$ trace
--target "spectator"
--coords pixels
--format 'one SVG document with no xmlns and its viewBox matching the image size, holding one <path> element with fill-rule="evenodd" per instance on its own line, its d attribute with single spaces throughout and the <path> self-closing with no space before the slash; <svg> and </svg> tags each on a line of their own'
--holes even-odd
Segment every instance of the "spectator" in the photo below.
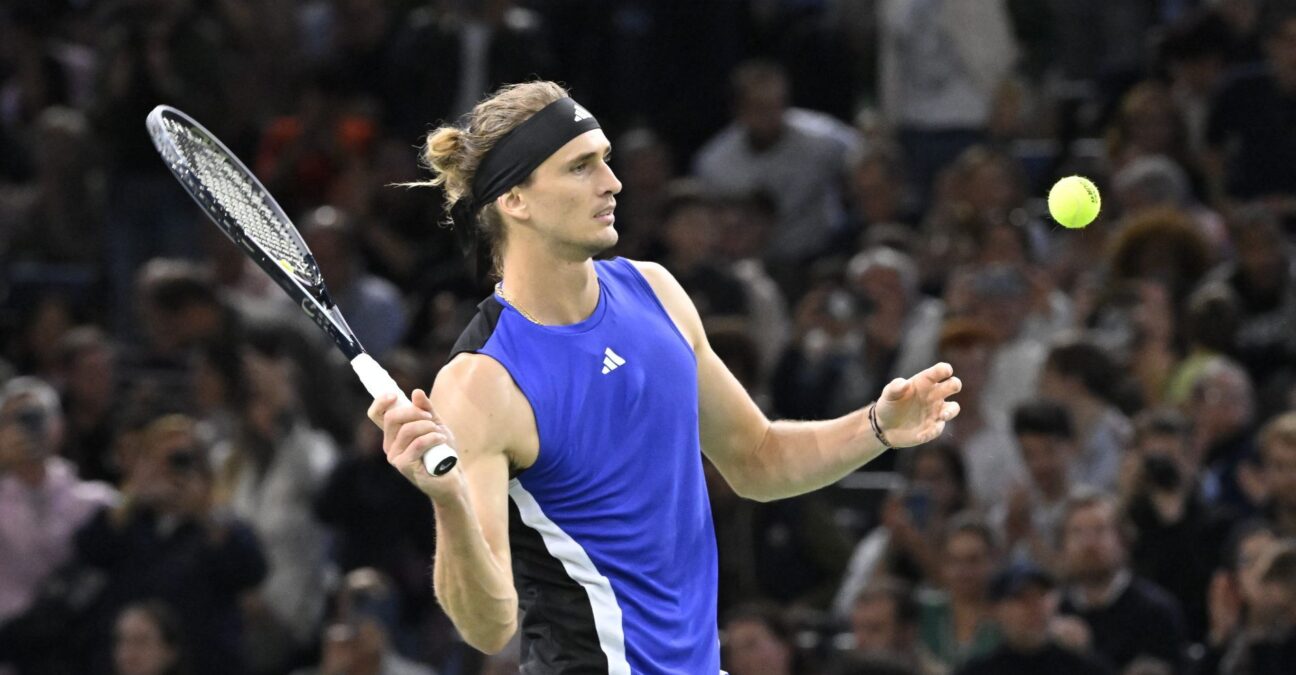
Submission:
<svg viewBox="0 0 1296 675">
<path fill-rule="evenodd" d="M 991 264 L 977 269 L 967 279 L 972 300 L 969 316 L 994 332 L 995 344 L 982 397 L 989 415 L 1004 425 L 1017 405 L 1033 398 L 1038 385 L 1041 369 L 1048 354 L 1046 343 L 1051 342 L 1055 331 L 1052 325 L 1059 322 L 1049 299 L 1036 300 L 1037 294 L 1023 264 Z M 1042 313 L 1036 309 L 1037 305 L 1044 305 Z M 1060 309 L 1063 316 L 1067 313 L 1067 309 Z M 957 305 L 951 301 L 951 309 Z"/>
<path fill-rule="evenodd" d="M 748 192 L 761 189 L 774 196 L 779 206 L 779 219 L 765 252 L 766 260 L 779 266 L 775 277 L 791 296 L 799 295 L 788 278 L 794 266 L 824 251 L 844 223 L 843 190 L 846 183 L 847 160 L 858 143 L 853 131 L 814 113 L 788 108 L 789 82 L 781 68 L 767 63 L 751 62 L 739 67 L 734 74 L 735 120 L 701 149 L 695 159 L 695 174 L 708 185 L 722 192 Z"/>
<path fill-rule="evenodd" d="M 332 556 L 343 572 L 366 568 L 375 569 L 389 578 L 392 587 L 402 600 L 402 615 L 392 639 L 403 638 L 406 631 L 417 628 L 423 614 L 435 604 L 426 569 L 435 544 L 432 506 L 426 498 L 392 470 L 383 452 L 380 431 L 366 420 L 358 427 L 352 452 L 331 469 L 314 503 L 314 512 L 319 520 L 330 527 L 334 536 Z M 406 514 L 399 518 L 390 518 L 391 513 Z"/>
<path fill-rule="evenodd" d="M 77 466 L 82 478 L 112 482 L 121 477 L 119 468 L 113 465 L 109 452 L 121 413 L 119 371 L 119 351 L 116 344 L 98 327 L 82 326 L 73 329 L 64 335 L 58 345 L 60 356 L 59 378 L 62 383 L 63 404 L 66 410 L 67 428 L 63 454 Z"/>
<path fill-rule="evenodd" d="M 958 675 L 988 675 L 1004 673 L 1047 673 L 1061 675 L 1104 675 L 1113 671 L 1094 657 L 1060 644 L 1051 632 L 1057 621 L 1057 598 L 1052 577 L 1041 568 L 1027 562 L 1018 562 L 1009 565 L 998 572 L 990 584 L 990 599 L 994 606 L 994 614 L 1002 632 L 1002 642 L 996 650 L 973 660 L 957 671 Z"/>
<path fill-rule="evenodd" d="M 1274 546 L 1267 555 L 1259 581 L 1264 596 L 1274 603 L 1275 611 L 1271 625 L 1250 635 L 1234 654 L 1236 658 L 1228 660 L 1222 665 L 1221 672 L 1225 675 L 1275 675 L 1291 672 L 1296 666 L 1296 544 L 1285 541 Z"/>
<path fill-rule="evenodd" d="M 907 177 L 900 148 L 887 145 L 869 145 L 858 157 L 853 158 L 850 177 L 851 231 L 855 233 L 867 232 L 876 227 L 891 225 L 911 226 L 917 221 L 914 200 L 907 190 Z"/>
<path fill-rule="evenodd" d="M 742 284 L 719 260 L 719 243 L 722 232 L 714 202 L 695 181 L 680 180 L 668 185 L 662 211 L 662 241 L 665 250 L 660 262 L 670 270 L 690 296 L 702 316 L 746 316 L 748 312 L 748 296 Z"/>
<path fill-rule="evenodd" d="M 1121 671 L 1140 656 L 1151 656 L 1181 669 L 1184 661 L 1186 642 L 1183 614 L 1177 602 L 1161 588 L 1133 574 L 1128 565 L 1128 536 L 1122 532 L 1121 515 L 1114 498 L 1101 492 L 1081 492 L 1071 497 L 1060 521 L 1060 536 L 1065 580 L 1060 612 L 1083 620 L 1091 632 L 1093 649 L 1113 667 Z"/>
<path fill-rule="evenodd" d="M 920 194 L 925 196 L 940 167 L 983 137 L 995 91 L 1009 75 L 1018 54 L 1006 3 L 999 0 L 888 0 L 877 3 L 880 35 L 879 58 L 879 92 L 885 117 L 898 131 L 912 170 L 912 177 Z"/>
<path fill-rule="evenodd" d="M 114 491 L 106 484 L 83 481 L 78 477 L 76 465 L 59 456 L 59 448 L 66 430 L 66 423 L 54 388 L 33 376 L 10 379 L 0 390 L 0 509 L 5 515 L 0 521 L 0 590 L 0 625 L 18 616 L 30 607 L 46 577 L 69 560 L 73 553 L 73 537 L 77 530 L 99 510 L 116 500 Z"/>
<path fill-rule="evenodd" d="M 1223 567 L 1215 572 L 1208 589 L 1209 630 L 1204 643 L 1205 648 L 1194 672 L 1205 674 L 1220 672 L 1223 660 L 1234 660 L 1243 649 L 1250 637 L 1265 631 L 1279 610 L 1263 593 L 1260 579 L 1273 550 L 1279 542 L 1270 525 L 1261 520 L 1253 519 L 1238 523 L 1231 532 L 1223 552 Z"/>
<path fill-rule="evenodd" d="M 951 319 L 943 326 L 938 347 L 938 354 L 958 372 L 964 387 L 960 396 L 961 414 L 947 428 L 947 432 L 960 444 L 974 503 L 980 508 L 989 509 L 1006 497 L 1011 486 L 1026 476 L 1006 419 L 996 413 L 998 403 L 988 389 L 992 358 L 996 344 L 996 333 L 981 322 L 969 319 Z"/>
<path fill-rule="evenodd" d="M 989 526 L 978 518 L 966 516 L 950 521 L 942 543 L 938 581 L 941 590 L 919 592 L 920 614 L 919 636 L 923 644 L 940 662 L 953 669 L 961 667 L 970 660 L 994 651 L 1000 641 L 1000 633 L 991 616 L 988 588 L 993 571 L 1001 563 L 1000 549 Z"/>
<path fill-rule="evenodd" d="M 189 675 L 186 647 L 181 625 L 175 613 L 166 603 L 155 600 L 129 604 L 119 614 L 115 625 L 113 658 L 114 662 L 114 675 Z"/>
<path fill-rule="evenodd" d="M 855 599 L 850 618 L 850 624 L 854 645 L 853 654 L 861 656 L 888 657 L 920 675 L 944 675 L 947 671 L 946 666 L 934 658 L 918 640 L 919 607 L 909 586 L 899 582 L 879 581 L 865 588 Z"/>
<path fill-rule="evenodd" d="M 1236 509 L 1243 514 L 1252 513 L 1265 500 L 1264 489 L 1257 474 L 1257 452 L 1254 433 L 1255 415 L 1254 390 L 1247 372 L 1226 357 L 1216 357 L 1203 366 L 1193 388 L 1187 411 L 1194 422 L 1194 454 L 1206 466 L 1205 487 L 1208 500 Z"/>
<path fill-rule="evenodd" d="M 1188 149 L 1194 153 L 1201 153 L 1205 147 L 1206 124 L 1211 97 L 1227 72 L 1234 40 L 1230 26 L 1217 9 L 1212 7 L 1187 12 L 1169 26 L 1161 46 L 1161 57 L 1170 79 L 1170 92 L 1177 108 L 1181 111 L 1187 133 Z"/>
<path fill-rule="evenodd" d="M 1150 396 L 1151 392 L 1145 393 L 1145 399 L 1151 403 L 1162 397 L 1168 403 L 1181 407 L 1189 401 L 1192 389 L 1206 367 L 1221 356 L 1236 353 L 1236 335 L 1240 321 L 1241 308 L 1236 294 L 1222 283 L 1210 282 L 1202 285 L 1189 296 L 1182 328 L 1182 340 L 1185 344 L 1182 359 L 1176 364 L 1164 383 L 1159 397 Z"/>
<path fill-rule="evenodd" d="M 1289 214 L 1292 209 L 1292 194 L 1296 189 L 1296 142 L 1289 135 L 1280 133 L 1290 112 L 1292 96 L 1296 96 L 1296 10 L 1280 7 L 1264 23 L 1265 68 L 1240 72 L 1220 88 L 1215 97 L 1207 127 L 1207 137 L 1217 169 L 1216 180 L 1222 196 L 1237 200 L 1267 199 Z"/>
<path fill-rule="evenodd" d="M 1281 537 L 1296 537 L 1296 412 L 1288 412 L 1276 417 L 1265 424 L 1259 434 L 1260 457 L 1263 469 L 1263 487 L 1268 499 L 1265 509 L 1266 516 Z"/>
<path fill-rule="evenodd" d="M 913 260 L 907 255 L 892 248 L 880 246 L 866 249 L 850 259 L 846 271 L 848 288 L 856 295 L 862 317 L 864 343 L 861 357 L 866 372 L 873 373 L 880 384 L 906 372 L 916 372 L 922 368 L 920 364 L 934 362 L 945 307 L 939 300 L 922 296 L 919 287 L 919 273 Z"/>
<path fill-rule="evenodd" d="M 316 261 L 338 308 L 354 327 L 357 337 L 369 353 L 379 359 L 403 340 L 409 321 L 398 289 L 388 281 L 367 272 L 358 254 L 359 243 L 349 215 L 331 206 L 323 206 L 311 211 L 301 222 L 302 234 Z"/>
<path fill-rule="evenodd" d="M 989 511 L 990 520 L 1002 534 L 1012 559 L 1029 559 L 1049 570 L 1057 564 L 1058 546 L 1054 536 L 1068 496 L 1075 487 L 1069 480 L 1069 462 L 1075 455 L 1075 435 L 1067 409 L 1054 401 L 1046 399 L 1022 404 L 1013 413 L 1013 431 L 1030 480 L 1016 485 L 1006 500 Z"/>
<path fill-rule="evenodd" d="M 237 436 L 214 449 L 213 462 L 217 469 L 219 493 L 230 511 L 247 521 L 264 544 L 271 571 L 259 588 L 243 598 L 249 659 L 254 672 L 278 672 L 299 658 L 316 635 L 324 612 L 327 573 L 326 530 L 314 517 L 313 504 L 337 456 L 332 438 L 312 427 L 300 417 L 294 377 L 287 361 L 250 350 L 244 356 L 249 395 L 240 404 Z"/>
<path fill-rule="evenodd" d="M 722 664 L 731 675 L 804 675 L 806 671 L 797 668 L 797 653 L 791 629 L 775 606 L 755 604 L 734 609 L 723 623 L 722 642 Z"/>
<path fill-rule="evenodd" d="M 1189 147 L 1188 131 L 1184 118 L 1176 106 L 1169 87 L 1161 82 L 1146 81 L 1135 85 L 1123 96 L 1118 112 L 1108 131 L 1108 156 L 1118 170 L 1141 158 L 1165 156 L 1193 179 L 1196 168 Z M 1193 189 L 1192 194 L 1205 197 L 1203 190 Z"/>
<path fill-rule="evenodd" d="M 0 235 L 0 249 L 14 260 L 25 260 L 43 265 L 74 264 L 87 271 L 93 270 L 106 243 L 102 224 L 104 195 L 100 182 L 102 178 L 98 158 L 87 154 L 83 149 L 97 146 L 83 112 L 66 107 L 51 107 L 41 112 L 36 122 L 35 175 L 31 181 L 0 189 Z"/>
<path fill-rule="evenodd" d="M 321 654 L 318 667 L 296 670 L 293 675 L 437 675 L 431 668 L 406 658 L 397 652 L 394 646 L 398 598 L 389 582 L 381 573 L 371 569 L 357 569 L 346 576 L 337 598 L 338 614 L 335 620 L 326 626 L 321 641 Z"/>
<path fill-rule="evenodd" d="M 1296 342 L 1290 338 L 1296 331 L 1296 262 L 1276 211 L 1262 206 L 1253 206 L 1237 210 L 1230 218 L 1229 231 L 1237 256 L 1213 269 L 1206 280 L 1225 283 L 1240 300 L 1241 317 L 1236 336 L 1236 357 L 1247 369 L 1261 394 L 1261 410 L 1270 413 L 1285 409 L 1285 389 L 1295 377 L 1291 363 L 1296 362 Z"/>
<path fill-rule="evenodd" d="M 900 468 L 904 483 L 892 490 L 883 504 L 879 524 L 857 544 L 833 604 L 833 614 L 842 619 L 849 619 L 854 598 L 871 584 L 885 578 L 901 578 L 915 585 L 940 574 L 942 539 L 951 520 L 969 506 L 967 475 L 959 448 L 947 441 L 938 441 L 913 448 L 901 459 Z"/>
<path fill-rule="evenodd" d="M 660 235 L 667 198 L 667 188 L 675 177 L 672 153 L 666 142 L 653 130 L 640 127 L 626 132 L 614 143 L 617 150 L 613 163 L 615 170 L 623 185 L 623 191 L 617 195 L 616 226 L 619 234 L 617 249 L 620 254 L 629 258 L 650 258 L 654 256 L 653 246 Z"/>
<path fill-rule="evenodd" d="M 1120 379 L 1117 365 L 1109 355 L 1092 342 L 1077 340 L 1056 345 L 1049 353 L 1040 382 L 1040 394 L 1065 405 L 1075 428 L 1084 430 L 1077 440 L 1077 452 L 1069 467 L 1071 482 L 1105 490 L 1115 489 L 1120 459 L 1131 432 L 1129 419 L 1113 404 L 1115 383 Z"/>
<path fill-rule="evenodd" d="M 142 433 L 140 447 L 124 466 L 126 476 L 119 505 L 101 510 L 75 535 L 78 562 L 107 572 L 107 582 L 89 620 L 92 648 L 81 672 L 98 674 L 110 671 L 112 626 L 122 609 L 132 603 L 150 598 L 162 599 L 175 607 L 185 634 L 193 641 L 191 652 L 195 672 L 201 675 L 247 673 L 242 656 L 241 621 L 237 603 L 240 594 L 255 587 L 266 574 L 266 563 L 256 537 L 243 521 L 218 513 L 212 502 L 212 477 L 205 446 L 201 444 L 192 419 L 170 415 L 153 421 Z"/>
<path fill-rule="evenodd" d="M 749 195 L 732 197 L 720 200 L 719 209 L 723 227 L 719 243 L 720 258 L 728 264 L 731 273 L 745 288 L 750 320 L 747 331 L 760 350 L 759 380 L 766 383 L 790 337 L 791 325 L 786 298 L 771 276 L 769 270 L 762 257 L 766 242 L 777 221 L 777 202 L 767 193 L 758 191 Z"/>
<path fill-rule="evenodd" d="M 1135 214 L 1117 234 L 1111 244 L 1110 259 L 1110 282 L 1114 284 L 1133 280 L 1155 281 L 1165 286 L 1177 308 L 1209 269 L 1213 261 L 1212 252 L 1206 239 L 1190 216 L 1182 210 L 1172 209 L 1148 209 Z"/>
<path fill-rule="evenodd" d="M 794 312 L 793 337 L 779 359 L 772 374 L 771 390 L 776 411 L 782 417 L 815 419 L 844 413 L 868 402 L 870 393 L 886 385 L 878 373 L 868 372 L 860 354 L 864 341 L 859 304 L 853 294 L 837 279 L 826 279 L 819 282 L 801 298 Z"/>
<path fill-rule="evenodd" d="M 1199 640 L 1205 635 L 1207 622 L 1206 593 L 1211 578 L 1220 561 L 1218 556 L 1233 520 L 1231 512 L 1208 503 L 1203 496 L 1200 479 L 1200 462 L 1193 451 L 1191 422 L 1180 412 L 1170 409 L 1152 409 L 1142 412 L 1134 421 L 1134 436 L 1130 451 L 1122 463 L 1122 482 L 1125 487 L 1125 509 L 1137 535 L 1130 548 L 1131 565 L 1134 573 L 1159 585 L 1180 601 L 1184 610 L 1189 639 Z"/>
</svg>

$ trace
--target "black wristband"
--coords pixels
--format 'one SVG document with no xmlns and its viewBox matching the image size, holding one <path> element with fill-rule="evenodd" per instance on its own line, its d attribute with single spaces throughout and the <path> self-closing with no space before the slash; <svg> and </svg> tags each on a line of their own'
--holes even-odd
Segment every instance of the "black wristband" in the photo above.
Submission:
<svg viewBox="0 0 1296 675">
<path fill-rule="evenodd" d="M 876 402 L 870 405 L 868 415 L 871 428 L 877 439 L 885 448 L 890 449 L 894 447 L 886 438 L 877 420 L 876 413 Z"/>
</svg>

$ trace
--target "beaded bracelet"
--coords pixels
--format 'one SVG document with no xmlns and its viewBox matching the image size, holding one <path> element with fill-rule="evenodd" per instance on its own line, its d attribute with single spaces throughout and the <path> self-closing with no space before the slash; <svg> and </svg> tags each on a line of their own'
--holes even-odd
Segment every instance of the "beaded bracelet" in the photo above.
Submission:
<svg viewBox="0 0 1296 675">
<path fill-rule="evenodd" d="M 879 442 L 885 447 L 889 449 L 893 449 L 892 445 L 885 436 L 877 420 L 876 413 L 876 401 L 869 407 L 869 419 L 871 428 Z"/>
</svg>

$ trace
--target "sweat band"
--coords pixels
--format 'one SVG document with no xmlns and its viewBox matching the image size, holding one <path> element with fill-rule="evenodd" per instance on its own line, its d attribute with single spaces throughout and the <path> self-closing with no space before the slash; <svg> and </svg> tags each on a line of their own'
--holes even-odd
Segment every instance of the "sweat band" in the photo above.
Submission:
<svg viewBox="0 0 1296 675">
<path fill-rule="evenodd" d="M 478 266 L 482 247 L 479 241 L 475 220 L 478 211 L 515 186 L 524 182 L 537 167 L 572 139 L 588 131 L 600 128 L 599 122 L 585 109 L 568 96 L 551 103 L 510 131 L 487 152 L 478 166 L 470 195 L 463 198 L 452 208 L 452 217 L 457 235 L 473 266 Z"/>
</svg>

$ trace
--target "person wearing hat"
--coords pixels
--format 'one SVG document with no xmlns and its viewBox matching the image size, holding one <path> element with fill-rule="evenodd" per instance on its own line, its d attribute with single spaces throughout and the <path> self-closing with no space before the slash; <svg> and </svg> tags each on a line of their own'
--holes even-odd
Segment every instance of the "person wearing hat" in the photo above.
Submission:
<svg viewBox="0 0 1296 675">
<path fill-rule="evenodd" d="M 1056 619 L 1057 599 L 1054 581 L 1048 573 L 1031 562 L 1013 562 L 998 572 L 992 580 L 989 591 L 995 617 L 1001 628 L 1002 640 L 1000 646 L 990 654 L 971 660 L 955 675 L 1000 675 L 1020 673 L 1048 673 L 1052 675 L 1102 675 L 1112 672 L 1105 664 L 1090 655 L 1065 647 L 1057 641 L 1051 628 Z"/>
</svg>

